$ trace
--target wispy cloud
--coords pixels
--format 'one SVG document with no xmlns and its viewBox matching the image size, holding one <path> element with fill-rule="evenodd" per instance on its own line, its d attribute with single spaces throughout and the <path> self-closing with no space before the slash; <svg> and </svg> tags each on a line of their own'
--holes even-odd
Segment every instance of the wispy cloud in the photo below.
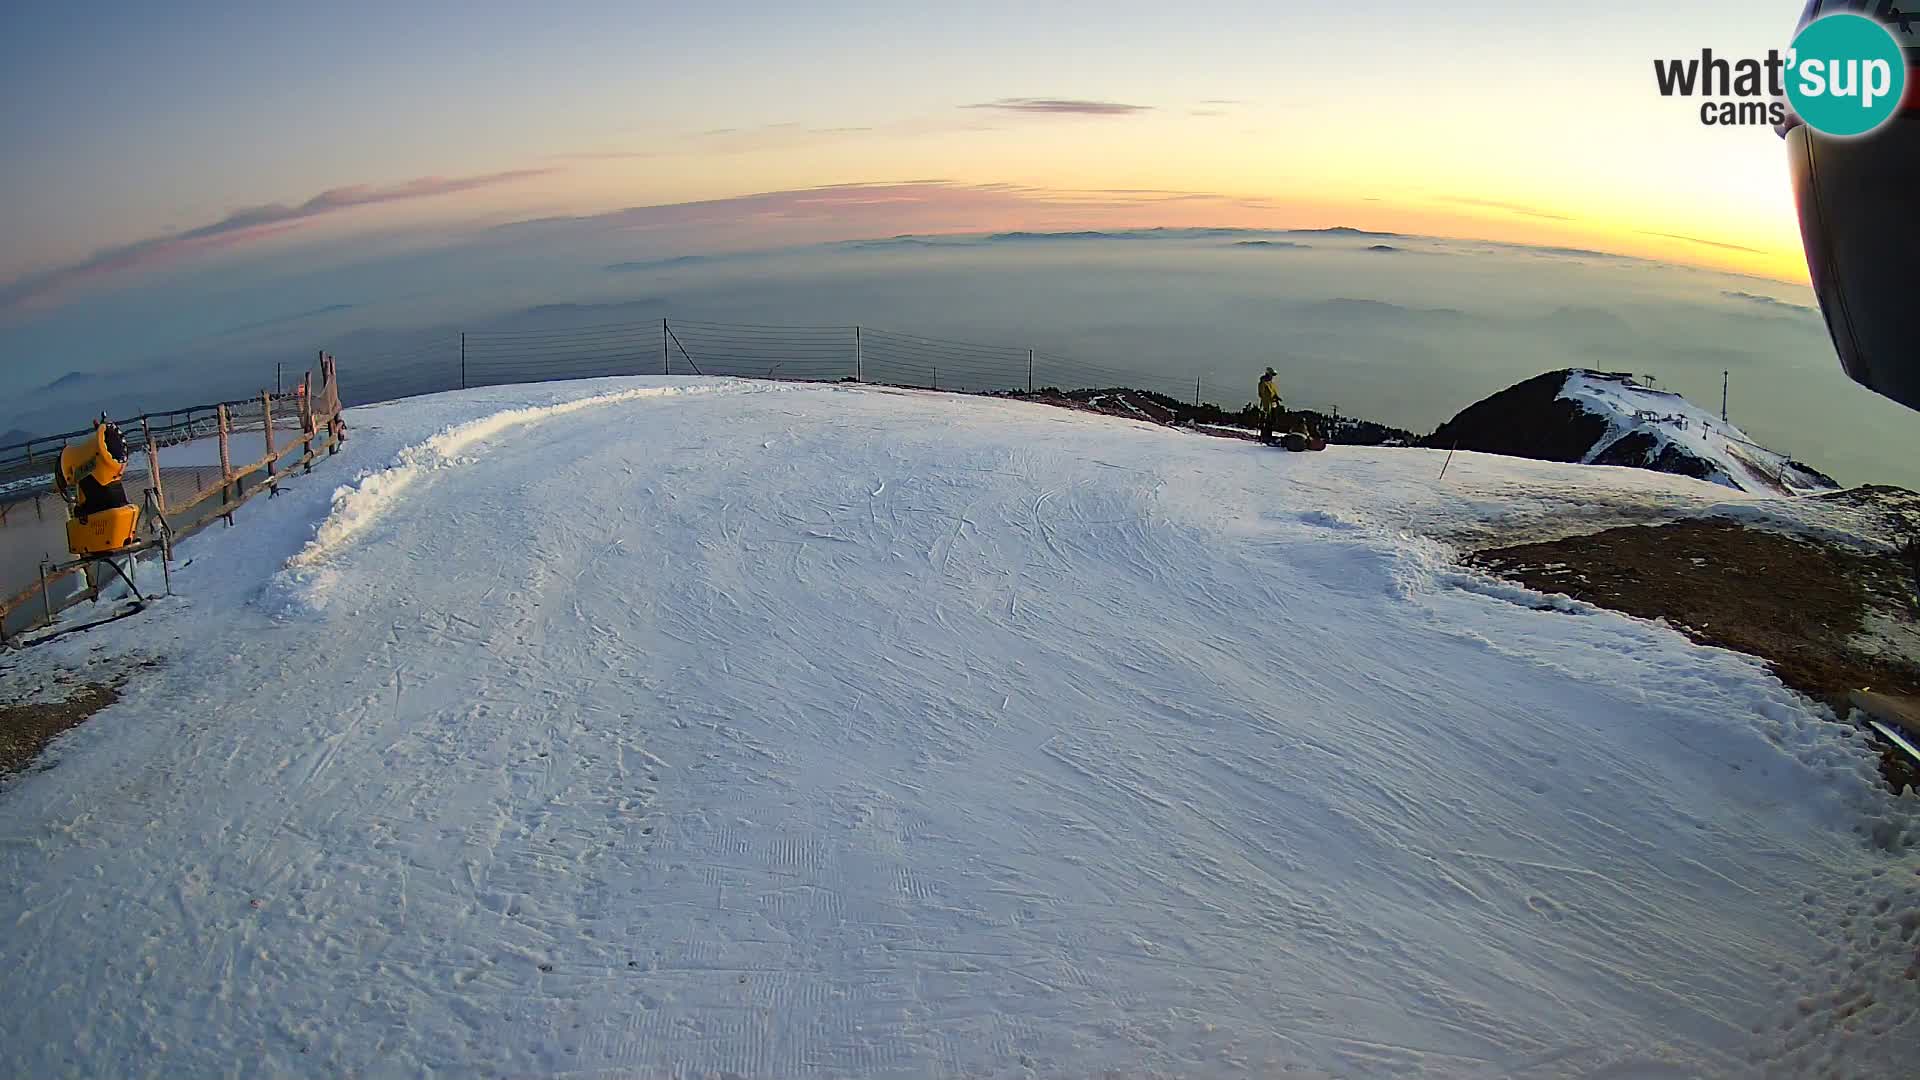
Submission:
<svg viewBox="0 0 1920 1080">
<path fill-rule="evenodd" d="M 1462 196 L 1442 196 L 1439 201 L 1464 206 L 1493 209 L 1535 218 L 1558 221 L 1573 221 L 1571 216 L 1545 210 L 1522 204 Z"/>
<path fill-rule="evenodd" d="M 74 264 L 19 278 L 0 286 L 0 311 L 15 309 L 76 284 L 194 252 L 215 250 L 285 232 L 313 218 L 367 206 L 448 195 L 549 174 L 554 169 L 524 169 L 465 177 L 426 177 L 391 186 L 354 185 L 328 189 L 297 205 L 271 203 L 240 209 L 213 223 L 100 251 Z"/>
<path fill-rule="evenodd" d="M 497 230 L 578 230 L 598 237 L 617 232 L 653 237 L 670 247 L 697 241 L 713 252 L 767 244 L 843 240 L 910 233 L 923 236 L 957 232 L 1044 231 L 1133 228 L 1145 222 L 1177 228 L 1215 225 L 1239 206 L 1236 199 L 1210 193 L 1134 189 L 1111 191 L 1073 190 L 1001 183 L 963 184 L 937 178 L 782 190 L 678 204 L 632 207 L 584 217 L 549 218 L 501 226 Z"/>
<path fill-rule="evenodd" d="M 1770 253 L 1759 249 L 1728 243 L 1698 238 L 1685 235 L 1642 230 L 1640 234 L 1654 237 L 1675 240 L 1696 245 L 1757 255 L 1765 255 Z"/>
<path fill-rule="evenodd" d="M 1787 310 L 1804 314 L 1818 314 L 1818 309 L 1811 307 L 1780 300 L 1775 297 L 1734 290 L 1723 290 L 1722 295 L 1728 298 L 1779 310 Z"/>
<path fill-rule="evenodd" d="M 658 148 L 661 155 L 704 155 L 804 149 L 812 146 L 842 141 L 877 133 L 881 130 L 865 125 L 809 126 L 797 122 L 789 121 L 746 126 L 732 126 L 707 129 L 667 139 Z"/>
<path fill-rule="evenodd" d="M 965 105 L 961 108 L 993 110 L 1023 115 L 1126 116 L 1151 111 L 1153 107 L 1107 101 L 1076 99 L 1019 97 Z"/>
<path fill-rule="evenodd" d="M 611 150 L 609 151 L 583 151 L 553 154 L 547 156 L 553 160 L 618 160 L 655 158 L 661 156 L 661 150 Z"/>
</svg>

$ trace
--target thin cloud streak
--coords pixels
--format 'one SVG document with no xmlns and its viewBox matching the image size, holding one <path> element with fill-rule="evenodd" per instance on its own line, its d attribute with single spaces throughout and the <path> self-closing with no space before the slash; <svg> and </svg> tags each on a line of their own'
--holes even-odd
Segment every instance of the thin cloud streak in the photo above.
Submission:
<svg viewBox="0 0 1920 1080">
<path fill-rule="evenodd" d="M 1500 210 L 1525 216 L 1554 221 L 1569 221 L 1574 220 L 1571 216 L 1543 210 L 1522 204 L 1468 197 L 1448 196 L 1438 200 L 1449 204 Z"/>
<path fill-rule="evenodd" d="M 242 208 L 211 224 L 100 251 L 77 263 L 17 279 L 0 286 L 0 311 L 15 310 L 73 285 L 197 251 L 216 250 L 286 232 L 311 219 L 360 207 L 448 195 L 550 174 L 556 169 L 515 170 L 457 178 L 425 177 L 395 185 L 352 185 L 328 189 L 297 205 L 274 203 Z"/>
<path fill-rule="evenodd" d="M 547 155 L 550 160 L 585 160 L 589 161 L 606 160 L 623 160 L 656 158 L 662 155 L 660 151 L 652 150 L 616 150 L 612 151 L 580 151 Z"/>
<path fill-rule="evenodd" d="M 1767 255 L 1769 252 L 1749 247 L 1677 234 L 1642 230 L 1640 234 L 1714 248 L 1758 255 Z"/>
<path fill-rule="evenodd" d="M 994 101 L 962 105 L 963 109 L 995 110 L 1023 115 L 1125 116 L 1151 111 L 1153 107 L 1115 102 L 1079 99 L 1021 97 L 998 99 Z"/>
</svg>

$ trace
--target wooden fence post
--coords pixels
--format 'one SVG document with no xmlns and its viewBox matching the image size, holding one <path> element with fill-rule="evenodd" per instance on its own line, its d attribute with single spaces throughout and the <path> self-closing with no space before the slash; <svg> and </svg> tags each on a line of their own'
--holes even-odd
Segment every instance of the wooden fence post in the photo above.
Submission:
<svg viewBox="0 0 1920 1080">
<path fill-rule="evenodd" d="M 313 439 L 315 432 L 311 393 L 311 370 L 303 374 L 298 390 L 303 437 L 303 456 L 304 468 L 303 475 L 310 474 L 312 465 Z"/>
<path fill-rule="evenodd" d="M 264 432 L 269 490 L 269 498 L 278 494 L 276 479 L 277 469 L 275 438 L 273 423 L 272 395 L 264 389 L 262 393 L 263 415 L 263 428 Z"/>
<path fill-rule="evenodd" d="M 328 415 L 329 442 L 328 447 L 329 456 L 337 455 L 345 432 L 344 422 L 341 418 L 342 405 L 339 392 L 336 362 L 330 354 L 323 354 L 323 383 L 328 392 L 328 396 L 332 411 Z"/>
<path fill-rule="evenodd" d="M 222 490 L 222 505 L 229 504 L 232 491 L 232 472 L 229 437 L 230 427 L 228 410 L 224 403 L 215 407 L 218 427 L 218 445 Z"/>
<path fill-rule="evenodd" d="M 151 486 L 156 495 L 158 513 L 164 516 L 166 512 L 166 502 L 158 453 L 158 448 L 154 440 L 147 417 L 143 415 L 141 419 L 142 432 L 146 445 Z"/>
</svg>

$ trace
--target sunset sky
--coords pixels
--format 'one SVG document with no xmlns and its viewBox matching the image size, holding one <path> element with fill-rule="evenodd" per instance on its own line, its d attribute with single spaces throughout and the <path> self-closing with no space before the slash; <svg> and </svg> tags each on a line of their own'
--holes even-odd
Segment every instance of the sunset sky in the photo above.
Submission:
<svg viewBox="0 0 1920 1080">
<path fill-rule="evenodd" d="M 1695 103 L 1658 96 L 1651 71 L 1654 57 L 1761 55 L 1790 39 L 1798 4 L 1723 0 L 1565 5 L 1492 0 L 1451 3 L 1047 4 L 436 3 L 222 4 L 20 3 L 0 14 L 0 73 L 8 106 L 0 115 L 0 316 L 29 314 L 207 260 L 349 234 L 385 242 L 531 218 L 699 202 L 675 220 L 719 225 L 777 242 L 927 231 L 1174 225 L 1359 227 L 1587 247 L 1805 281 L 1781 147 L 1770 128 L 1704 128 Z M 861 185 L 940 180 L 863 195 Z"/>
</svg>

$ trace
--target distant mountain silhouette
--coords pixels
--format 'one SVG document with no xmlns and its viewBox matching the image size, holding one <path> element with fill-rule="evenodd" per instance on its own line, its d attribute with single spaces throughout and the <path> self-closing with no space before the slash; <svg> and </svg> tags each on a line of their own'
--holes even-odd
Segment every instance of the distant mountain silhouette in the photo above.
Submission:
<svg viewBox="0 0 1920 1080">
<path fill-rule="evenodd" d="M 655 259 L 628 261 L 610 264 L 604 268 L 612 272 L 628 272 L 708 262 L 713 256 L 694 254 Z"/>
<path fill-rule="evenodd" d="M 1304 235 L 1341 236 L 1361 238 L 1384 239 L 1402 238 L 1404 234 L 1389 232 L 1372 231 L 1342 226 L 1320 229 L 1294 229 L 1285 231 L 1285 235 Z"/>
<path fill-rule="evenodd" d="M 71 371 L 53 380 L 42 387 L 42 391 L 54 391 L 72 388 L 93 380 L 98 376 L 78 371 Z"/>
</svg>

